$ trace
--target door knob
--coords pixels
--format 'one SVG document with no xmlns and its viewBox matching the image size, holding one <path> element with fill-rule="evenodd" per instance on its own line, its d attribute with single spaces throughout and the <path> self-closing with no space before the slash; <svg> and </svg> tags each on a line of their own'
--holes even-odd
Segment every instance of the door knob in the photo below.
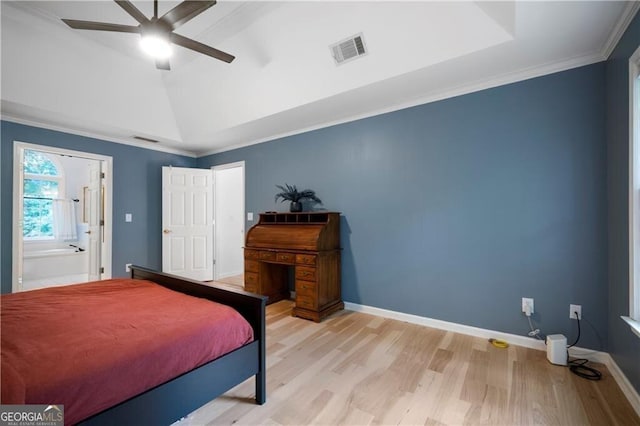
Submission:
<svg viewBox="0 0 640 426">
<path fill-rule="evenodd" d="M 164 229 L 163 232 L 164 234 L 168 234 L 171 233 L 171 230 L 167 229 Z"/>
<path fill-rule="evenodd" d="M 91 230 L 87 231 L 85 231 L 85 234 L 91 234 Z"/>
</svg>

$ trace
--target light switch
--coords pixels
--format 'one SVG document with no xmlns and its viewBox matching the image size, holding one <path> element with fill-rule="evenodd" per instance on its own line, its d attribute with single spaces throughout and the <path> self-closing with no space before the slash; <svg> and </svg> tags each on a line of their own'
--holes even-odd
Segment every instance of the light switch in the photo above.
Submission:
<svg viewBox="0 0 640 426">
<path fill-rule="evenodd" d="M 130 213 L 126 213 L 125 216 L 125 222 L 132 222 L 132 214 Z"/>
<path fill-rule="evenodd" d="M 249 221 L 253 221 L 253 212 L 248 212 L 247 215 L 247 220 Z"/>
</svg>

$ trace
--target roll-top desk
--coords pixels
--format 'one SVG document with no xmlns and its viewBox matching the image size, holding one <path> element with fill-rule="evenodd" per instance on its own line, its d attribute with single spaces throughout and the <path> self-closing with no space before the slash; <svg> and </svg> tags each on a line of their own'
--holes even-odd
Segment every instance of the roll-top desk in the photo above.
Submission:
<svg viewBox="0 0 640 426">
<path fill-rule="evenodd" d="M 295 282 L 295 305 L 291 314 L 318 322 L 323 318 L 336 311 L 345 308 L 341 298 L 340 267 L 340 213 L 332 212 L 304 212 L 302 213 L 262 213 L 257 224 L 247 232 L 244 254 L 245 260 L 244 290 L 267 296 L 270 303 L 289 297 L 288 273 L 292 266 Z"/>
</svg>

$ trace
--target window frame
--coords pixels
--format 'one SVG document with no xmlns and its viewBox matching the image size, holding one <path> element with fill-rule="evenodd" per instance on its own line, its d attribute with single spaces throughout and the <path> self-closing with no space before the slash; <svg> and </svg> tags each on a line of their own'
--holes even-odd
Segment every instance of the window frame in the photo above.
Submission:
<svg viewBox="0 0 640 426">
<path fill-rule="evenodd" d="M 57 175 L 38 174 L 23 172 L 23 182 L 29 179 L 34 180 L 42 180 L 56 182 L 58 190 L 58 198 L 64 198 L 65 193 L 65 173 L 61 161 L 48 153 L 34 149 L 25 149 L 24 152 L 29 151 L 34 151 L 44 156 L 53 163 L 57 171 Z M 24 229 L 22 226 L 22 237 L 25 244 L 30 245 L 34 243 L 45 242 L 54 242 L 58 241 L 54 232 L 52 236 L 42 237 L 24 237 Z M 24 203 L 25 194 L 22 193 L 22 198 Z M 24 170 L 24 161 L 22 165 L 22 170 Z M 24 206 L 22 215 L 24 215 Z M 24 153 L 23 155 L 23 162 L 24 160 Z"/>
<path fill-rule="evenodd" d="M 629 59 L 629 316 L 620 316 L 630 327 L 633 332 L 640 338 L 640 46 Z"/>
</svg>

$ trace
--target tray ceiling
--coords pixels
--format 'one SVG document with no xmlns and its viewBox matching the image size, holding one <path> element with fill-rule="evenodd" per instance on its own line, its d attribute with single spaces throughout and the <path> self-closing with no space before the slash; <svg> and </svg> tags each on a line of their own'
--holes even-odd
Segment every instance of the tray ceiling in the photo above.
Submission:
<svg viewBox="0 0 640 426">
<path fill-rule="evenodd" d="M 604 1 L 544 2 L 367 2 L 265 2 L 220 2 L 178 29 L 179 33 L 237 56 L 230 65 L 176 46 L 171 71 L 160 71 L 138 48 L 139 36 L 132 34 L 71 30 L 59 18 L 100 21 L 136 25 L 132 18 L 112 1 L 32 1 L 2 2 L 2 117 L 138 145 L 133 135 L 156 139 L 159 143 L 144 146 L 197 155 L 216 152 L 443 98 L 606 59 L 611 45 L 637 8 L 633 3 Z M 369 53 L 359 59 L 337 66 L 328 46 L 362 32 Z M 152 16 L 152 2 L 133 1 L 146 16 Z M 180 2 L 159 2 L 160 15 Z"/>
</svg>

